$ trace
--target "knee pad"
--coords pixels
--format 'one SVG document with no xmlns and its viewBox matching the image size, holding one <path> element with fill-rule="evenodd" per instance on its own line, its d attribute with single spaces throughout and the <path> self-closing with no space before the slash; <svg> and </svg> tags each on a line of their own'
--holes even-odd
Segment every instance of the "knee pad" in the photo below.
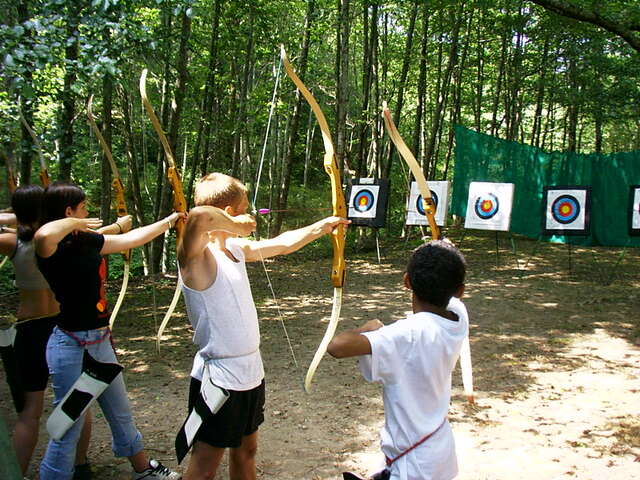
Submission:
<svg viewBox="0 0 640 480">
<path fill-rule="evenodd" d="M 179 465 L 192 446 L 195 436 L 205 420 L 209 417 L 218 412 L 229 396 L 228 391 L 215 385 L 209 377 L 208 368 L 205 367 L 200 392 L 194 403 L 194 406 L 177 435 L 175 442 L 175 448 Z"/>
<path fill-rule="evenodd" d="M 102 393 L 124 368 L 120 364 L 100 362 L 96 360 L 85 349 L 84 353 L 82 371 L 80 376 L 53 411 L 47 421 L 46 427 L 49 434 L 54 440 L 60 440 L 64 435 Z"/>
</svg>

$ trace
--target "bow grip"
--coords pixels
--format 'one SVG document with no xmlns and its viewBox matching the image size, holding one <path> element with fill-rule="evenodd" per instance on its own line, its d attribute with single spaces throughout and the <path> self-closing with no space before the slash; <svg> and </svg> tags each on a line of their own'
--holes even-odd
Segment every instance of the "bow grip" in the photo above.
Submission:
<svg viewBox="0 0 640 480">
<path fill-rule="evenodd" d="M 171 166 L 167 171 L 167 176 L 173 191 L 173 203 L 174 211 L 186 213 L 187 211 L 187 206 L 182 187 L 181 179 L 176 167 Z M 181 239 L 185 223 L 183 219 L 178 219 L 174 226 L 176 230 L 178 239 Z"/>
<path fill-rule="evenodd" d="M 344 256 L 345 240 L 345 225 L 339 225 L 331 232 L 330 236 L 334 254 L 332 262 L 331 279 L 332 285 L 338 288 L 342 288 L 344 284 L 345 274 L 345 268 L 346 264 Z"/>
</svg>

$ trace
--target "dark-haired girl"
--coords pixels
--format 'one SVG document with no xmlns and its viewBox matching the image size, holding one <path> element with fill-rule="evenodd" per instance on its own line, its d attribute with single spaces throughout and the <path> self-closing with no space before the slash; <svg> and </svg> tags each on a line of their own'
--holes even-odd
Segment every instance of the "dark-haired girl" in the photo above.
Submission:
<svg viewBox="0 0 640 480">
<path fill-rule="evenodd" d="M 0 221 L 15 224 L 12 219 L 17 223 L 17 231 L 4 229 L 0 233 L 0 253 L 9 257 L 13 264 L 15 272 L 15 284 L 19 292 L 19 299 L 14 346 L 16 360 L 17 375 L 20 380 L 20 388 L 24 393 L 24 402 L 16 405 L 18 414 L 13 435 L 13 444 L 23 476 L 26 473 L 39 436 L 40 419 L 42 414 L 44 395 L 49 375 L 46 359 L 46 350 L 47 342 L 55 324 L 55 317 L 59 311 L 59 306 L 47 282 L 36 265 L 33 240 L 34 233 L 40 225 L 43 189 L 36 185 L 20 186 L 13 194 L 11 201 L 13 214 L 4 213 Z M 76 463 L 85 466 L 91 430 L 91 417 L 87 416 L 77 450 Z"/>
<path fill-rule="evenodd" d="M 108 328 L 109 314 L 104 292 L 104 279 L 106 272 L 104 255 L 128 250 L 142 245 L 170 229 L 185 214 L 173 213 L 161 221 L 114 236 L 106 236 L 93 232 L 103 223 L 98 218 L 88 218 L 85 194 L 81 188 L 69 183 L 55 182 L 47 188 L 43 204 L 45 224 L 36 232 L 35 240 L 38 265 L 60 304 L 60 313 L 47 347 L 47 357 L 54 393 L 54 405 L 59 403 L 81 374 L 84 349 L 96 360 L 102 362 L 117 363 Z M 179 475 L 155 460 L 149 461 L 143 449 L 142 438 L 133 421 L 123 377 L 119 375 L 97 399 L 111 430 L 113 450 L 116 456 L 129 458 L 134 470 L 133 479 L 179 479 Z M 40 467 L 40 480 L 68 480 L 73 475 L 73 458 L 80 433 L 79 420 L 58 440 L 51 439 Z"/>
</svg>

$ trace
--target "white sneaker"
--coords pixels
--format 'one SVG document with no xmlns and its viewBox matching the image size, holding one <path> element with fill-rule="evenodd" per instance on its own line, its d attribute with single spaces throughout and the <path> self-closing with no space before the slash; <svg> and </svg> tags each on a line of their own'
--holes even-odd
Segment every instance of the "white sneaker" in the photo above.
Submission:
<svg viewBox="0 0 640 480">
<path fill-rule="evenodd" d="M 133 472 L 132 477 L 133 480 L 139 480 L 143 479 L 154 480 L 156 479 L 161 480 L 179 480 L 182 478 L 180 474 L 169 469 L 155 459 L 150 459 L 148 468 L 142 472 Z"/>
</svg>

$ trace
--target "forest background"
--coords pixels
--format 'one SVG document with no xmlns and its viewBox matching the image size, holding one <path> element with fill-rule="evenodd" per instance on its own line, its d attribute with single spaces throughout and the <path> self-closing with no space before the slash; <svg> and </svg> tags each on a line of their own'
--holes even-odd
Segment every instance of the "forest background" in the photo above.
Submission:
<svg viewBox="0 0 640 480">
<path fill-rule="evenodd" d="M 240 178 L 254 192 L 259 189 L 256 206 L 276 211 L 260 220 L 261 235 L 271 235 L 317 218 L 330 202 L 328 182 L 321 165 L 322 143 L 316 120 L 279 65 L 279 44 L 285 45 L 299 74 L 314 93 L 332 125 L 337 156 L 345 178 L 369 176 L 392 179 L 388 226 L 380 233 L 392 239 L 401 235 L 409 180 L 407 169 L 390 147 L 380 115 L 382 101 L 388 101 L 396 123 L 430 179 L 451 179 L 454 161 L 454 124 L 547 150 L 610 152 L 640 149 L 640 5 L 630 0 L 608 2 L 537 0 L 458 0 L 381 2 L 366 0 L 259 0 L 248 2 L 176 0 L 0 1 L 3 17 L 0 33 L 1 84 L 0 153 L 8 168 L 0 173 L 3 183 L 12 175 L 22 184 L 37 181 L 39 149 L 54 179 L 71 179 L 87 190 L 95 212 L 107 222 L 113 221 L 111 170 L 86 120 L 86 100 L 94 94 L 94 109 L 124 181 L 129 207 L 139 225 L 164 216 L 171 207 L 171 191 L 165 177 L 162 148 L 141 106 L 137 82 L 144 67 L 150 70 L 148 89 L 181 170 L 187 199 L 191 199 L 194 181 L 208 171 L 221 171 Z M 167 272 L 172 262 L 172 252 L 162 237 L 134 259 L 134 273 Z M 37 143 L 18 119 L 20 112 L 39 138 Z M 0 206 L 9 204 L 8 190 L 0 190 Z M 256 183 L 265 157 L 261 182 Z"/>
</svg>

